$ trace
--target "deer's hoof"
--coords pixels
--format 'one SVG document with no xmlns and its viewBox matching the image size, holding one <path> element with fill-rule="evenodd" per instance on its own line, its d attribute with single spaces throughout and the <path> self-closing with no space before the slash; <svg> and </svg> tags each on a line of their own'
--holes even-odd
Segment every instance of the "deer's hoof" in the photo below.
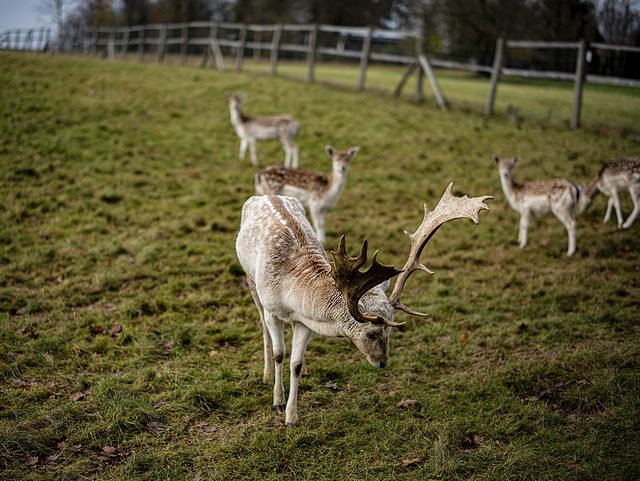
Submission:
<svg viewBox="0 0 640 481">
<path fill-rule="evenodd" d="M 279 414 L 284 414 L 285 412 L 285 405 L 275 405 L 276 412 Z"/>
<path fill-rule="evenodd" d="M 295 428 L 297 425 L 297 423 L 293 422 L 295 423 L 286 423 L 286 427 L 289 428 Z"/>
</svg>

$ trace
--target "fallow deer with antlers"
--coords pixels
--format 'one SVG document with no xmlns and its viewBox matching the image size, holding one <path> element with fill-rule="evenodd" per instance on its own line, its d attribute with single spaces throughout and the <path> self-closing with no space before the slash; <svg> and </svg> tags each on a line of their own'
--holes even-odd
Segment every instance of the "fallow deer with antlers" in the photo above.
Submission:
<svg viewBox="0 0 640 481">
<path fill-rule="evenodd" d="M 493 159 L 498 167 L 501 185 L 506 198 L 511 207 L 520 214 L 518 242 L 521 249 L 527 245 L 527 237 L 531 214 L 546 214 L 551 212 L 562 222 L 568 233 L 568 246 L 567 255 L 571 256 L 576 251 L 576 233 L 575 208 L 577 204 L 579 194 L 578 187 L 572 182 L 563 178 L 559 178 L 547 180 L 520 182 L 513 176 L 513 169 L 519 160 L 519 156 L 512 159 L 500 159 L 494 155 Z"/>
<path fill-rule="evenodd" d="M 599 192 L 609 197 L 606 211 L 603 222 L 608 223 L 613 208 L 615 210 L 619 228 L 625 229 L 630 227 L 640 212 L 640 157 L 627 157 L 612 160 L 603 166 L 599 172 L 586 187 L 583 183 L 580 187 L 580 198 L 578 204 L 578 215 L 584 213 L 591 204 L 594 198 Z M 620 201 L 620 192 L 629 191 L 634 206 L 635 207 L 625 222 L 623 218 Z"/>
<path fill-rule="evenodd" d="M 282 195 L 294 197 L 301 201 L 304 206 L 308 208 L 314 228 L 319 239 L 322 244 L 326 242 L 325 223 L 326 212 L 335 206 L 343 192 L 350 163 L 359 151 L 359 147 L 353 147 L 347 151 L 337 151 L 328 145 L 324 147 L 332 162 L 332 171 L 329 175 L 278 165 L 267 166 L 255 175 L 255 190 L 258 195 Z"/>
<path fill-rule="evenodd" d="M 246 98 L 246 94 L 238 95 L 226 93 L 229 102 L 230 120 L 240 140 L 239 160 L 244 160 L 246 153 L 246 148 L 249 147 L 252 165 L 258 166 L 256 147 L 256 140 L 280 140 L 285 150 L 285 159 L 284 164 L 287 166 L 298 167 L 298 148 L 295 141 L 300 129 L 298 121 L 289 115 L 251 116 L 242 114 L 242 101 Z"/>
<path fill-rule="evenodd" d="M 409 257 L 402 270 L 381 264 L 374 253 L 371 267 L 363 273 L 360 269 L 367 260 L 367 240 L 363 242 L 359 255 L 354 258 L 347 255 L 344 235 L 340 240 L 337 252 L 332 252 L 334 262 L 330 262 L 322 246 L 306 218 L 303 205 L 296 198 L 281 196 L 258 196 L 249 198 L 243 206 L 241 224 L 236 244 L 237 257 L 246 273 L 250 290 L 260 315 L 263 331 L 265 367 L 263 381 L 267 382 L 275 376 L 274 404 L 278 413 L 285 412 L 286 425 L 293 426 L 298 422 L 297 403 L 298 384 L 307 345 L 314 332 L 325 336 L 348 337 L 375 368 L 384 368 L 388 362 L 390 329 L 403 324 L 394 321 L 394 309 L 400 309 L 412 315 L 424 315 L 405 306 L 399 299 L 409 275 L 418 270 L 432 274 L 420 261 L 420 256 L 429 239 L 442 224 L 453 219 L 468 218 L 478 223 L 480 210 L 489 210 L 484 201 L 493 197 L 487 196 L 473 198 L 452 196 L 450 184 L 435 209 L 431 212 L 425 205 L 423 222 L 413 235 L 407 232 L 411 242 Z M 283 363 L 285 355 L 284 322 L 293 326 L 290 366 L 290 388 L 286 410 L 283 380 Z M 397 279 L 389 298 L 384 292 L 395 275 Z"/>
</svg>

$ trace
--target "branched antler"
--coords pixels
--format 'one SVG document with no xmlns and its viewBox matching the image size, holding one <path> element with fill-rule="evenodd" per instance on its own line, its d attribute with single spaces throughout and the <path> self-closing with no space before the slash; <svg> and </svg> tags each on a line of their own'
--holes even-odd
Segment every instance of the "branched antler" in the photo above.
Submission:
<svg viewBox="0 0 640 481">
<path fill-rule="evenodd" d="M 400 297 L 405 283 L 412 273 L 417 270 L 421 270 L 429 274 L 434 274 L 420 262 L 420 254 L 432 236 L 442 224 L 448 221 L 461 218 L 468 218 L 478 225 L 480 211 L 490 209 L 483 201 L 494 198 L 490 196 L 486 196 L 470 198 L 466 196 L 460 197 L 453 196 L 451 192 L 454 183 L 450 183 L 435 209 L 431 211 L 424 205 L 425 212 L 423 222 L 413 235 L 405 230 L 411 241 L 411 248 L 409 257 L 403 269 L 397 279 L 390 297 L 389 301 L 394 308 L 402 310 L 412 315 L 421 316 L 426 316 L 426 314 L 420 313 L 409 308 L 400 302 Z"/>
<path fill-rule="evenodd" d="M 390 266 L 382 264 L 377 260 L 378 250 L 373 254 L 371 267 L 362 273 L 359 269 L 365 264 L 367 256 L 367 240 L 364 240 L 359 257 L 351 257 L 346 252 L 345 236 L 343 234 L 339 243 L 338 252 L 331 251 L 334 260 L 331 264 L 331 274 L 335 282 L 335 286 L 343 295 L 347 303 L 347 307 L 351 315 L 359 322 L 369 322 L 394 326 L 402 325 L 378 315 L 372 316 L 363 314 L 358 307 L 359 300 L 369 289 L 397 275 L 401 272 Z"/>
</svg>

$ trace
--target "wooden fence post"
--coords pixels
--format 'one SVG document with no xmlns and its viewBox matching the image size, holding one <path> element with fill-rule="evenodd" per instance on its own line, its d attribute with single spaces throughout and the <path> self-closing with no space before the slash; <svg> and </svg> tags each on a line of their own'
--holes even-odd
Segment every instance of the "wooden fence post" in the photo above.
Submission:
<svg viewBox="0 0 640 481">
<path fill-rule="evenodd" d="M 246 24 L 241 27 L 240 33 L 239 44 L 236 53 L 236 72 L 241 72 L 243 64 L 243 60 L 246 43 L 247 30 L 247 26 Z"/>
<path fill-rule="evenodd" d="M 307 81 L 310 83 L 314 82 L 315 59 L 316 55 L 316 47 L 318 32 L 318 24 L 313 24 L 310 31 L 310 36 L 308 49 L 307 56 L 308 72 L 308 76 Z"/>
<path fill-rule="evenodd" d="M 93 32 L 92 39 L 92 43 L 90 55 L 93 58 L 95 58 L 97 49 L 98 37 L 98 29 L 94 27 Z"/>
<path fill-rule="evenodd" d="M 145 40 L 145 32 L 146 30 L 144 25 L 140 27 L 138 37 L 138 61 L 141 62 L 144 60 Z"/>
<path fill-rule="evenodd" d="M 504 50 L 504 41 L 502 38 L 498 38 L 497 40 L 493 66 L 491 75 L 489 92 L 484 113 L 487 115 L 492 115 L 494 104 L 497 87 L 503 62 Z"/>
<path fill-rule="evenodd" d="M 226 67 L 224 61 L 224 59 L 217 40 L 217 36 L 218 24 L 214 23 L 210 28 L 209 45 L 210 49 L 210 53 L 212 57 L 215 61 L 218 71 L 222 72 L 226 71 Z"/>
<path fill-rule="evenodd" d="M 164 59 L 166 47 L 167 33 L 167 25 L 162 25 L 160 29 L 159 36 L 158 50 L 157 54 L 157 59 L 158 63 L 162 63 Z"/>
<path fill-rule="evenodd" d="M 188 40 L 188 25 L 186 22 L 181 29 L 181 37 L 182 42 L 181 47 L 181 64 L 184 65 L 187 63 Z"/>
<path fill-rule="evenodd" d="M 277 75 L 277 71 L 278 53 L 279 48 L 282 34 L 282 25 L 278 24 L 275 27 L 272 39 L 270 58 L 271 75 L 273 76 Z"/>
<path fill-rule="evenodd" d="M 114 28 L 113 27 L 109 33 L 109 35 L 107 43 L 107 58 L 112 61 L 115 57 L 115 43 L 116 29 Z"/>
<path fill-rule="evenodd" d="M 577 61 L 574 85 L 574 105 L 571 123 L 571 129 L 577 129 L 580 125 L 581 106 L 582 98 L 583 86 L 585 82 L 586 64 L 586 42 L 583 38 L 579 44 L 577 56 Z"/>
<path fill-rule="evenodd" d="M 432 89 L 437 102 L 441 110 L 447 110 L 447 104 L 446 100 L 439 87 L 439 85 L 430 64 L 425 56 L 421 54 L 418 57 L 418 61 L 423 70 L 427 76 L 429 80 Z"/>
<path fill-rule="evenodd" d="M 423 77 L 422 72 L 420 68 L 418 68 L 416 74 L 416 80 L 415 101 L 422 101 L 424 97 L 423 96 Z M 416 52 L 416 58 L 422 55 L 422 36 L 417 34 L 416 39 L 416 44 L 415 48 Z"/>
<path fill-rule="evenodd" d="M 128 52 L 128 48 L 130 32 L 130 28 L 126 27 L 123 33 L 123 35 L 121 47 L 121 59 L 125 61 Z"/>
<path fill-rule="evenodd" d="M 365 87 L 366 75 L 367 67 L 368 69 L 369 58 L 372 40 L 372 28 L 367 28 L 367 34 L 363 43 L 361 54 L 360 63 L 360 76 L 358 90 L 363 91 Z"/>
</svg>

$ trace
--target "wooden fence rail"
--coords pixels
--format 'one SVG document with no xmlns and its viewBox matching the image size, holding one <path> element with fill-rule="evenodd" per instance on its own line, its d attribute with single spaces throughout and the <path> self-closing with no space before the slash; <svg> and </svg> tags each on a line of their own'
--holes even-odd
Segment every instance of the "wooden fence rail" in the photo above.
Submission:
<svg viewBox="0 0 640 481">
<path fill-rule="evenodd" d="M 12 30 L 0 34 L 0 48 L 27 50 L 49 50 L 68 53 L 79 52 L 88 53 L 91 57 L 104 56 L 110 59 L 126 59 L 128 55 L 135 54 L 140 62 L 152 54 L 158 62 L 164 62 L 169 51 L 178 56 L 181 64 L 186 64 L 189 56 L 197 53 L 202 56 L 201 66 L 215 67 L 222 72 L 228 69 L 224 58 L 233 60 L 237 72 L 242 71 L 244 58 L 251 52 L 255 60 L 268 53 L 271 75 L 277 75 L 279 60 L 286 59 L 306 60 L 307 70 L 306 81 L 315 82 L 316 60 L 338 59 L 359 64 L 358 90 L 365 90 L 367 72 L 371 62 L 389 63 L 408 67 L 394 92 L 399 95 L 410 76 L 416 75 L 415 99 L 423 99 L 423 76 L 428 79 L 436 101 L 441 109 L 446 110 L 447 101 L 438 84 L 433 68 L 464 70 L 491 75 L 485 110 L 486 116 L 493 113 L 500 76 L 509 76 L 570 81 L 574 82 L 574 107 L 571 120 L 572 128 L 579 127 L 584 82 L 635 87 L 640 87 L 640 79 L 586 74 L 586 59 L 589 51 L 640 54 L 640 48 L 596 43 L 589 45 L 584 42 L 535 42 L 497 39 L 493 66 L 427 57 L 422 50 L 422 36 L 414 32 L 311 24 L 258 25 L 222 22 L 192 22 L 176 24 L 158 24 L 127 27 L 99 27 L 67 32 L 53 43 L 50 29 Z M 510 66 L 511 53 L 517 49 L 533 52 L 543 50 L 574 52 L 575 70 Z"/>
</svg>

